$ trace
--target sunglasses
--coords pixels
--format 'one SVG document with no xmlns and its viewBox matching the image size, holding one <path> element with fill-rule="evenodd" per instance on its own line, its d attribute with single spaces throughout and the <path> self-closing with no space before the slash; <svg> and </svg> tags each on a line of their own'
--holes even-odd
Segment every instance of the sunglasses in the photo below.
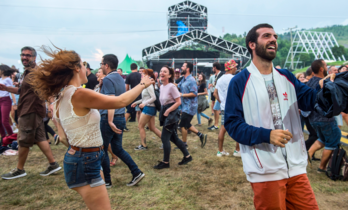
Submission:
<svg viewBox="0 0 348 210">
<path fill-rule="evenodd" d="M 19 55 L 22 57 L 27 57 L 31 58 L 33 56 L 29 54 L 23 54 L 23 53 Z"/>
</svg>

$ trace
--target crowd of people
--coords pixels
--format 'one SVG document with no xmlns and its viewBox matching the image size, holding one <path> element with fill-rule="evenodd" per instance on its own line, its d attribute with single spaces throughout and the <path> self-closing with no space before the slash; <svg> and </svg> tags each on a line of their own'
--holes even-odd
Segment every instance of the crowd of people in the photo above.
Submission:
<svg viewBox="0 0 348 210">
<path fill-rule="evenodd" d="M 328 118 L 321 116 L 314 108 L 316 94 L 324 84 L 323 80 L 329 77 L 333 83 L 336 74 L 348 71 L 346 66 L 328 68 L 325 62 L 320 59 L 314 61 L 308 70 L 295 76 L 289 71 L 273 66 L 272 61 L 276 56 L 277 48 L 277 36 L 270 24 L 259 24 L 250 30 L 246 38 L 246 44 L 249 52 L 252 56 L 252 62 L 247 68 L 236 74 L 238 65 L 233 59 L 225 63 L 223 72 L 220 64 L 215 62 L 212 69 L 213 73 L 207 82 L 206 75 L 200 73 L 196 79 L 192 76 L 193 64 L 185 61 L 181 68 L 174 69 L 164 65 L 158 73 L 131 63 L 131 73 L 125 76 L 122 70 L 118 68 L 118 57 L 113 54 L 107 54 L 102 57 L 100 67 L 95 75 L 91 71 L 90 65 L 82 60 L 78 53 L 72 50 L 52 49 L 44 46 L 40 49 L 49 57 L 36 64 L 37 51 L 31 47 L 22 47 L 20 56 L 25 71 L 18 81 L 18 71 L 1 64 L 0 97 L 1 120 L 0 133 L 2 139 L 13 134 L 13 127 L 18 127 L 18 162 L 16 168 L 2 175 L 2 179 L 14 179 L 26 176 L 24 166 L 30 149 L 35 143 L 47 158 L 49 166 L 39 175 L 46 176 L 58 172 L 62 167 L 56 162 L 51 150 L 48 133 L 52 135 L 55 144 L 63 143 L 68 148 L 63 162 L 66 185 L 80 194 L 89 209 L 111 209 L 107 189 L 112 187 L 110 168 L 120 159 L 127 165 L 132 175 L 132 180 L 126 186 L 135 186 L 146 176 L 122 145 L 123 132 L 129 131 L 126 125 L 128 121 L 137 121 L 140 135 L 139 145 L 134 150 L 149 150 L 146 138 L 147 128 L 162 140 L 159 149 L 163 149 L 163 159 L 152 167 L 157 170 L 170 168 L 171 141 L 182 152 L 183 158 L 177 165 L 184 165 L 194 160 L 189 151 L 187 136 L 189 132 L 195 134 L 199 140 L 201 148 L 206 146 L 208 135 L 203 130 L 201 117 L 206 118 L 208 123 L 208 130 L 218 130 L 218 157 L 230 155 L 223 147 L 226 131 L 237 143 L 232 156 L 242 158 L 244 172 L 254 192 L 254 204 L 256 209 L 319 209 L 306 173 L 307 161 L 320 160 L 319 173 L 326 172 L 327 163 L 334 149 L 339 145 L 341 133 L 339 128 L 342 124 L 342 117 L 347 123 L 347 115 L 343 112 L 339 117 Z M 305 142 L 303 134 L 304 124 L 309 132 L 309 138 Z M 314 153 L 324 147 L 321 159 L 315 158 Z M 58 131 L 57 135 L 48 124 L 51 118 Z M 211 105 L 212 113 L 211 117 L 204 113 Z M 191 124 L 195 114 L 199 123 L 195 126 Z M 158 118 L 162 130 L 158 129 L 154 124 Z M 207 99 L 210 91 L 211 104 Z M 108 152 L 112 158 L 110 162 Z"/>
</svg>

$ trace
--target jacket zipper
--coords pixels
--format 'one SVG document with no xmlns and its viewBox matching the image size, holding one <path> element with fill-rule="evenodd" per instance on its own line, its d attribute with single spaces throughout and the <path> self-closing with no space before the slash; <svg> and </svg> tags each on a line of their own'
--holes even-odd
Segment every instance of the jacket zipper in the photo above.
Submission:
<svg viewBox="0 0 348 210">
<path fill-rule="evenodd" d="M 258 161 L 261 167 L 262 169 L 263 167 L 260 160 L 256 151 L 256 147 L 254 145 L 254 151 Z"/>
</svg>

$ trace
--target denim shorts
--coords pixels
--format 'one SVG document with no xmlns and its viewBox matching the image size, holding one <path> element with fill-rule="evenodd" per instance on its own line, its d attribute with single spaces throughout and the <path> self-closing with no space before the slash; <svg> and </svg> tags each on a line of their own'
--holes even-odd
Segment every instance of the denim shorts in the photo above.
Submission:
<svg viewBox="0 0 348 210">
<path fill-rule="evenodd" d="M 221 110 L 221 125 L 224 126 L 225 119 L 224 112 L 225 114 L 224 110 Z"/>
<path fill-rule="evenodd" d="M 319 138 L 318 141 L 325 145 L 325 149 L 328 150 L 335 150 L 339 144 L 340 142 L 341 136 L 341 132 L 337 125 L 336 121 L 333 121 L 329 122 L 311 122 L 312 127 L 315 129 Z"/>
<path fill-rule="evenodd" d="M 216 100 L 215 104 L 213 108 L 213 110 L 217 111 L 220 110 L 220 105 L 219 101 Z"/>
<path fill-rule="evenodd" d="M 142 112 L 144 114 L 151 116 L 156 116 L 156 111 L 157 111 L 155 107 L 145 106 Z"/>
<path fill-rule="evenodd" d="M 95 187 L 106 184 L 105 183 L 100 174 L 101 168 L 101 163 L 105 155 L 104 151 L 102 150 L 96 152 L 92 152 L 86 153 L 74 150 L 69 147 L 68 151 L 65 155 L 63 163 L 64 163 L 64 173 L 65 179 L 67 184 L 70 189 L 78 187 L 89 185 L 92 187 Z"/>
<path fill-rule="evenodd" d="M 140 110 L 139 105 L 136 105 L 135 110 L 136 112 L 141 111 L 141 108 Z"/>
</svg>

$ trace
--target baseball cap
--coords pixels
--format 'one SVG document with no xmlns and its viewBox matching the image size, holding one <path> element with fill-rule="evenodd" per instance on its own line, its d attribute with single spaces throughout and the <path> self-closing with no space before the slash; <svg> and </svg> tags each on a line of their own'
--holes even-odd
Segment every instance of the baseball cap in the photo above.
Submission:
<svg viewBox="0 0 348 210">
<path fill-rule="evenodd" d="M 85 60 L 83 63 L 83 64 L 85 67 L 91 69 L 90 64 L 89 66 L 89 62 L 88 64 Z"/>
<path fill-rule="evenodd" d="M 178 68 L 176 68 L 175 71 L 175 73 L 180 73 L 180 69 Z"/>
</svg>

